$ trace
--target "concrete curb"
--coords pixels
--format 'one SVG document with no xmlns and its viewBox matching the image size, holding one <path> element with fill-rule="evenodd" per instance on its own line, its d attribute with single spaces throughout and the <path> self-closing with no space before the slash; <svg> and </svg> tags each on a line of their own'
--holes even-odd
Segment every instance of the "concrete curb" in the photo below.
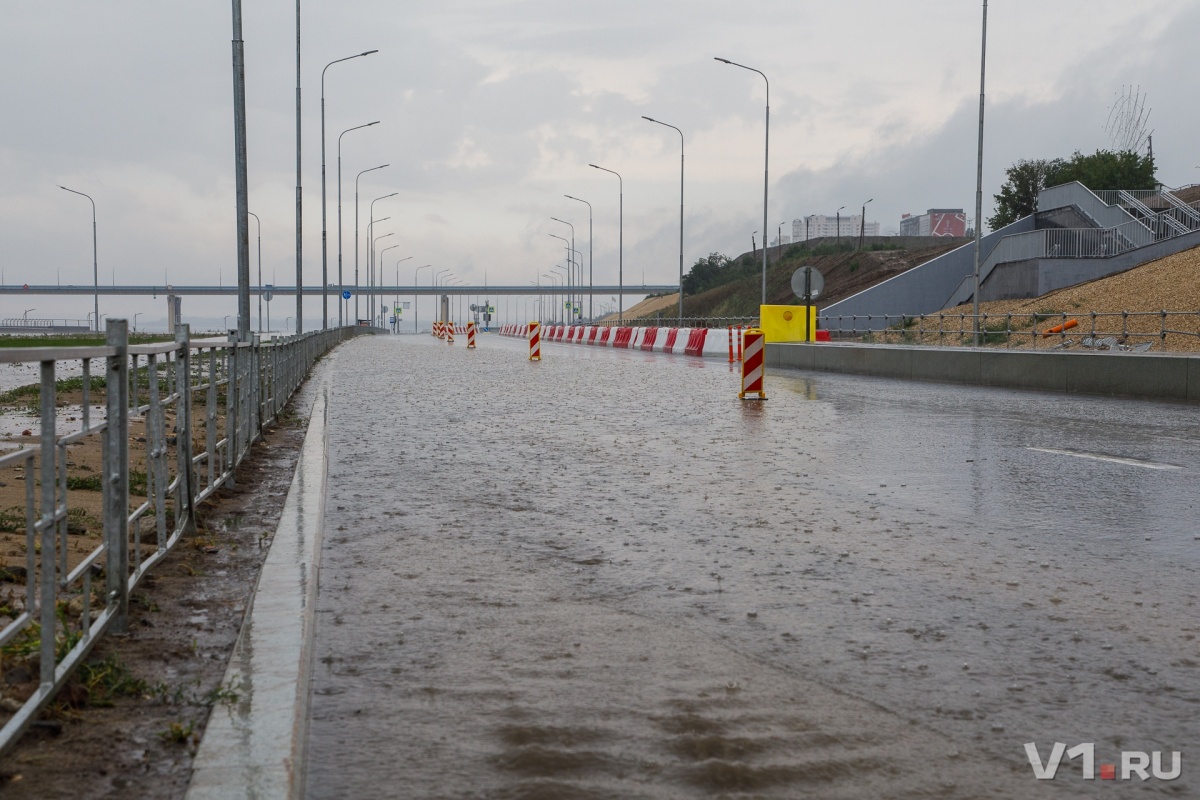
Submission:
<svg viewBox="0 0 1200 800">
<path fill-rule="evenodd" d="M 900 379 L 1061 392 L 1069 394 L 1104 395 L 1200 404 L 1200 357 L 1188 355 L 1053 351 L 1016 351 L 964 348 L 924 348 L 884 345 L 778 343 L 766 345 L 766 366 L 771 367 L 859 374 Z"/>
<path fill-rule="evenodd" d="M 323 385 L 318 389 L 302 449 L 271 548 L 265 561 L 223 683 L 238 693 L 236 704 L 215 706 L 195 759 L 187 800 L 225 800 L 229 798 L 299 798 L 303 795 L 315 602 L 324 519 L 327 460 L 328 375 L 332 372 L 326 369 Z"/>
</svg>

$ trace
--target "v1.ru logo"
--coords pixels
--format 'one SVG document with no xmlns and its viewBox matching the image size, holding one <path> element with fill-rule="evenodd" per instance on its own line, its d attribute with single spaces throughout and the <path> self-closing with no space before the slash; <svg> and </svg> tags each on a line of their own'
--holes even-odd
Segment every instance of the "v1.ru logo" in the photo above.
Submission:
<svg viewBox="0 0 1200 800">
<path fill-rule="evenodd" d="M 1043 762 L 1035 742 L 1023 745 L 1037 780 L 1050 780 L 1054 778 L 1065 754 L 1070 761 L 1082 756 L 1082 777 L 1087 780 L 1095 780 L 1095 743 L 1082 743 L 1068 749 L 1064 743 L 1058 742 L 1054 744 L 1048 759 Z M 1152 777 L 1162 780 L 1174 780 L 1181 775 L 1182 762 L 1180 752 L 1171 751 L 1171 771 L 1164 771 L 1162 763 L 1162 752 L 1154 751 L 1150 754 L 1140 751 L 1122 751 L 1120 762 L 1120 780 L 1130 780 L 1135 774 L 1142 782 Z M 1105 763 L 1099 766 L 1100 780 L 1117 780 L 1117 764 Z"/>
</svg>

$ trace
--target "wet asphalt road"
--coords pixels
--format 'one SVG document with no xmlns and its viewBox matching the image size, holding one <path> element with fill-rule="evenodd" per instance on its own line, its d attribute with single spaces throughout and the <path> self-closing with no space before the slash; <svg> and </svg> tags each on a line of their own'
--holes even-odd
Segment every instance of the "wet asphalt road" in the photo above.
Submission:
<svg viewBox="0 0 1200 800">
<path fill-rule="evenodd" d="M 492 336 L 475 353 L 422 336 L 364 338 L 342 346 L 335 361 L 330 413 L 329 507 L 321 572 L 308 786 L 309 797 L 1071 796 L 1138 791 L 1180 797 L 1200 794 L 1191 760 L 1200 752 L 1200 673 L 1195 569 L 1200 559 L 1200 414 L 1185 406 L 776 371 L 768 373 L 768 402 L 742 404 L 729 366 L 712 360 L 549 344 L 542 364 L 527 363 L 522 342 Z M 1035 781 L 1022 745 L 1034 740 L 1047 754 L 1053 742 L 1095 742 L 1097 763 L 1116 760 L 1120 750 L 1183 751 L 1183 777 L 1128 785 L 1082 781 L 1076 761 L 1051 782 Z"/>
</svg>

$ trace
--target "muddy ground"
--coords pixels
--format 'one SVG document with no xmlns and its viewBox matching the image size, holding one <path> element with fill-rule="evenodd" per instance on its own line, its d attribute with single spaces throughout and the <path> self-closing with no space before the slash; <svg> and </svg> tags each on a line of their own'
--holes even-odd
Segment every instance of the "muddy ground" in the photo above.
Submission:
<svg viewBox="0 0 1200 800">
<path fill-rule="evenodd" d="M 311 397 L 302 389 L 236 474 L 236 488 L 223 488 L 199 511 L 199 533 L 184 540 L 153 571 L 133 595 L 128 633 L 104 637 L 90 655 L 90 663 L 0 764 L 0 794 L 7 799 L 182 798 L 187 790 L 195 750 L 214 704 L 237 701 L 237 687 L 222 686 L 226 666 L 282 508 L 305 432 Z M 19 695 L 22 683 L 36 678 L 12 667 L 6 670 L 1 693 Z"/>
</svg>

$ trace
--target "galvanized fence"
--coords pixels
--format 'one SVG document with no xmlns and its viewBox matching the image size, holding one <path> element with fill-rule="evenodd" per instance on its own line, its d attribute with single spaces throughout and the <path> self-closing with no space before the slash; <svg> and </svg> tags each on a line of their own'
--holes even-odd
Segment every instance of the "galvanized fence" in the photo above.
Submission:
<svg viewBox="0 0 1200 800">
<path fill-rule="evenodd" d="M 30 672 L 38 686 L 5 721 L 0 731 L 0 754 L 7 750 L 50 702 L 103 634 L 125 629 L 131 592 L 184 535 L 196 530 L 195 508 L 221 487 L 233 484 L 235 471 L 265 427 L 273 423 L 316 359 L 340 342 L 367 329 L 346 327 L 263 342 L 216 338 L 190 341 L 186 325 L 171 343 L 129 345 L 126 320 L 108 320 L 105 346 L 0 349 L 0 363 L 38 363 L 40 367 L 36 412 L 41 427 L 26 445 L 0 456 L 0 475 L 12 475 L 0 486 L 24 484 L 20 504 L 0 513 L 0 533 L 6 554 L 0 573 L 0 673 L 16 663 Z M 63 362 L 82 362 L 82 379 L 57 380 Z"/>
<path fill-rule="evenodd" d="M 1145 352 L 1151 350 L 1194 350 L 1200 341 L 1200 312 L 1160 311 L 1151 312 L 1067 312 L 990 314 L 944 313 L 921 315 L 818 316 L 818 326 L 829 329 L 834 339 L 853 339 L 867 342 L 937 346 L 969 346 L 975 343 L 977 322 L 979 343 L 985 346 L 1028 349 L 1084 349 Z"/>
<path fill-rule="evenodd" d="M 677 316 L 664 314 L 648 317 L 626 318 L 620 322 L 613 320 L 604 320 L 586 324 L 602 327 L 649 327 L 707 328 L 721 329 L 740 325 L 746 327 L 757 325 L 759 320 L 758 316 L 702 317 L 685 317 L 681 319 Z"/>
</svg>

